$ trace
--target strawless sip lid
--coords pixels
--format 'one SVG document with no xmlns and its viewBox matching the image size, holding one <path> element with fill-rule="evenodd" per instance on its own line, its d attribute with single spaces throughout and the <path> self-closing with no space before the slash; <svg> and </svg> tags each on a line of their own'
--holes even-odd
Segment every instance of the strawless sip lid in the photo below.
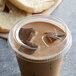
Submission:
<svg viewBox="0 0 76 76">
<path fill-rule="evenodd" d="M 30 61 L 41 62 L 51 61 L 58 58 L 63 55 L 69 50 L 72 43 L 72 40 L 70 32 L 66 24 L 60 20 L 52 16 L 36 15 L 32 16 L 30 16 L 24 19 L 23 19 L 16 23 L 16 24 L 11 30 L 9 34 L 9 43 L 12 48 L 16 53 L 16 55 L 22 58 Z"/>
</svg>

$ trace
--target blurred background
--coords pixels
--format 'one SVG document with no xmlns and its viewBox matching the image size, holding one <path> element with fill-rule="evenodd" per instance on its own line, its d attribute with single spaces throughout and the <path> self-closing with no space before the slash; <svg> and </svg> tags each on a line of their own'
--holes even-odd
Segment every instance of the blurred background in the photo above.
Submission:
<svg viewBox="0 0 76 76">
<path fill-rule="evenodd" d="M 72 34 L 73 42 L 72 46 L 70 50 L 66 55 L 64 58 L 62 66 L 60 73 L 60 76 L 76 76 L 76 0 L 63 0 L 63 1 L 52 14 L 53 15 L 62 19 L 68 26 Z M 21 76 L 20 73 L 20 72 L 16 58 L 14 53 L 11 51 L 10 50 L 8 46 L 8 41 L 1 38 L 0 39 L 0 76 Z"/>
</svg>

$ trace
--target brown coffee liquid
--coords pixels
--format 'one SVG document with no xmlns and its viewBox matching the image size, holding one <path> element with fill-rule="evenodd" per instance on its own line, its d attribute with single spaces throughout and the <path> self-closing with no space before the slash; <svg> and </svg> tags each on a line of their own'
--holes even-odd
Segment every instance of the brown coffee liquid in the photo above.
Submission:
<svg viewBox="0 0 76 76">
<path fill-rule="evenodd" d="M 39 48 L 32 54 L 30 55 L 36 57 L 41 57 L 50 56 L 57 53 L 62 49 L 63 49 L 65 45 L 64 46 L 65 42 L 62 43 L 62 42 L 65 38 L 65 34 L 64 31 L 55 25 L 51 23 L 45 22 L 32 22 L 30 23 L 29 23 L 23 26 L 22 28 L 26 29 L 27 28 L 33 28 L 34 29 L 36 33 L 34 37 L 32 38 L 31 42 L 37 44 Z M 43 43 L 42 37 L 44 34 L 44 33 L 48 32 L 49 32 L 57 34 L 59 33 L 60 34 L 64 34 L 64 36 L 59 38 L 60 39 L 58 39 L 51 43 L 47 38 L 44 38 L 44 42 Z M 24 51 L 24 53 L 25 53 L 25 52 Z"/>
<path fill-rule="evenodd" d="M 57 26 L 51 23 L 45 22 L 33 22 L 29 23 L 23 26 L 22 28 L 32 28 L 34 29 L 36 33 L 34 37 L 32 38 L 31 42 L 37 44 L 38 46 L 38 48 L 31 54 L 28 53 L 29 56 L 38 57 L 44 57 L 53 55 L 61 51 L 65 46 L 66 41 L 64 41 L 64 40 L 66 36 L 65 32 L 60 28 Z M 43 61 L 42 59 L 38 58 L 39 59 L 35 59 L 33 58 L 29 59 L 29 61 L 25 60 L 28 58 L 26 57 L 24 57 L 18 54 L 17 53 L 17 58 L 20 68 L 22 76 L 59 76 L 60 67 L 62 62 L 63 57 L 62 56 L 59 58 L 54 59 L 56 60 L 51 61 L 38 63 L 38 61 Z M 53 42 L 50 42 L 46 37 L 43 42 L 42 37 L 46 32 L 50 32 L 52 33 L 59 34 L 57 33 L 62 34 L 63 32 L 64 36 L 59 38 Z M 22 53 L 27 54 L 27 53 L 25 52 L 29 50 L 24 51 L 26 50 L 22 51 L 22 49 L 19 49 Z M 30 62 L 31 59 L 32 61 L 34 60 L 35 62 Z M 45 58 L 44 60 L 46 60 Z"/>
<path fill-rule="evenodd" d="M 21 73 L 21 76 L 59 76 L 60 67 L 63 59 L 63 57 L 61 57 L 55 60 L 48 62 L 43 63 L 45 62 L 42 63 L 38 63 L 32 62 L 27 61 L 22 58 L 18 57 L 18 54 L 17 56 L 17 61 L 18 61 Z"/>
</svg>

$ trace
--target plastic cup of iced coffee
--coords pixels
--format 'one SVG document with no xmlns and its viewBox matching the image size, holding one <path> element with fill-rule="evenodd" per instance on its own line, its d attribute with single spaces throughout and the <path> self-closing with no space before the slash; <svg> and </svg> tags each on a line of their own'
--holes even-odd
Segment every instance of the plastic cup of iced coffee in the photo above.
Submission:
<svg viewBox="0 0 76 76">
<path fill-rule="evenodd" d="M 70 48 L 72 43 L 72 39 L 71 34 L 67 26 L 64 22 L 57 18 L 52 16 L 36 15 L 32 15 L 34 16 L 30 16 L 23 19 L 16 23 L 12 29 L 11 30 L 9 34 L 9 44 L 14 52 L 15 52 L 22 76 L 59 76 L 60 69 L 62 62 L 63 59 L 65 55 Z"/>
</svg>

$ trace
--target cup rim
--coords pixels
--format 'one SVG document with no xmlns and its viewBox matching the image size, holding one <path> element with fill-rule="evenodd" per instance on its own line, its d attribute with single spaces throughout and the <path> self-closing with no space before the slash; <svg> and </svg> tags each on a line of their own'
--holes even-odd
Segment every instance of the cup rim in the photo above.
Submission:
<svg viewBox="0 0 76 76">
<path fill-rule="evenodd" d="M 42 17 L 49 18 L 47 17 L 53 18 L 58 21 L 62 23 L 65 27 L 67 31 L 67 35 L 66 38 L 68 39 L 66 45 L 65 43 L 65 48 L 61 50 L 57 53 L 49 56 L 41 57 L 36 57 L 25 54 L 19 51 L 15 48 L 12 48 L 15 52 L 22 56 L 26 59 L 28 60 L 32 60 L 33 58 L 33 61 L 43 61 L 44 60 L 45 61 L 50 60 L 50 59 L 58 56 L 64 52 L 65 53 L 70 49 L 72 42 L 72 38 L 69 30 L 67 26 L 61 19 L 54 17 L 56 16 L 49 15 L 51 16 L 38 15 L 32 15 L 34 16 L 30 16 L 21 20 L 16 23 L 16 25 L 17 25 L 22 22 L 26 20 L 26 19 L 32 17 L 30 18 L 35 17 L 37 16 L 38 18 L 39 16 Z M 8 41 L 9 39 L 9 43 L 12 47 L 11 38 L 10 40 L 11 32 L 12 31 L 14 30 L 12 28 L 9 34 Z M 13 28 L 14 28 L 14 27 L 13 26 Z"/>
</svg>

